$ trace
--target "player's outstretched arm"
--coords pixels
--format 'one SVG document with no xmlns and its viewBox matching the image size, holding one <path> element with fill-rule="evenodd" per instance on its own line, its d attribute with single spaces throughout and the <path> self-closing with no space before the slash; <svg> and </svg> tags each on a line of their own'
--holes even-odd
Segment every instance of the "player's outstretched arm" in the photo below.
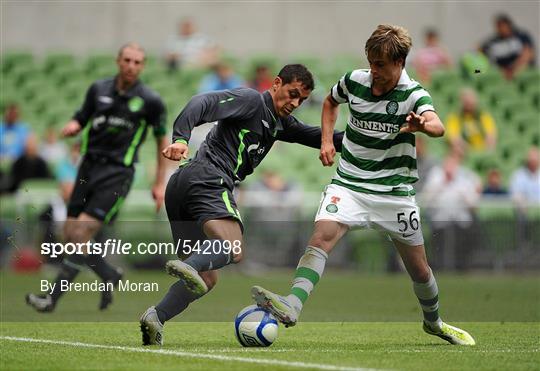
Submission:
<svg viewBox="0 0 540 371">
<path fill-rule="evenodd" d="M 334 129 L 339 110 L 339 104 L 333 99 L 331 95 L 328 95 L 323 102 L 321 121 L 321 145 L 319 158 L 324 166 L 333 166 L 336 150 L 334 144 Z"/>
<path fill-rule="evenodd" d="M 407 133 L 422 132 L 431 137 L 440 137 L 444 135 L 445 129 L 440 119 L 436 113 L 432 111 L 427 111 L 419 115 L 411 111 L 407 116 L 405 126 L 404 124 L 400 130 L 400 133 Z"/>
<path fill-rule="evenodd" d="M 230 118 L 240 119 L 245 119 L 250 118 L 257 109 L 257 105 L 261 103 L 261 98 L 259 93 L 252 89 L 235 89 L 231 90 L 219 91 L 196 95 L 191 99 L 178 116 L 175 121 L 173 127 L 173 143 L 183 139 L 188 144 L 193 128 L 202 124 Z"/>
<path fill-rule="evenodd" d="M 316 126 L 308 125 L 300 121 L 293 116 L 289 116 L 285 122 L 283 131 L 278 132 L 276 139 L 282 141 L 290 143 L 296 143 L 319 150 L 321 146 L 321 129 L 319 125 Z M 338 152 L 341 152 L 342 144 L 344 133 L 343 131 L 334 131 L 333 136 L 333 140 L 334 146 Z"/>
<path fill-rule="evenodd" d="M 86 93 L 84 102 L 78 111 L 74 115 L 72 119 L 65 125 L 61 133 L 63 137 L 69 137 L 77 135 L 85 125 L 88 125 L 91 117 L 95 110 L 95 99 L 97 92 L 95 83 L 89 87 Z"/>
</svg>

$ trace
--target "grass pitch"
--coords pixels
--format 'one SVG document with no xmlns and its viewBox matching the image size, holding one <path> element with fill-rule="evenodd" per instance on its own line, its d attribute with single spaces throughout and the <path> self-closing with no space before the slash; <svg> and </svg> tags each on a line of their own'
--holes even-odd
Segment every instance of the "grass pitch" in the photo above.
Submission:
<svg viewBox="0 0 540 371">
<path fill-rule="evenodd" d="M 346 370 L 358 369 L 445 370 L 481 369 L 486 370 L 538 370 L 540 363 L 539 347 L 540 341 L 540 289 L 537 276 L 472 275 L 468 276 L 438 275 L 441 297 L 441 312 L 445 320 L 469 331 L 477 341 L 476 347 L 457 347 L 424 333 L 421 328 L 420 311 L 406 275 L 384 276 L 369 276 L 328 271 L 307 304 L 300 323 L 296 327 L 288 329 L 281 327 L 277 342 L 269 348 L 242 348 L 235 340 L 232 319 L 241 308 L 249 304 L 249 286 L 258 284 L 283 292 L 288 288 L 291 272 L 271 273 L 261 277 L 246 277 L 228 270 L 216 290 L 187 310 L 184 315 L 166 324 L 164 348 L 141 346 L 137 318 L 149 305 L 156 304 L 173 280 L 162 273 L 132 273 L 127 276 L 133 280 L 160 282 L 160 293 L 116 293 L 114 306 L 105 312 L 97 312 L 98 293 L 68 293 L 54 313 L 48 314 L 35 313 L 24 304 L 23 296 L 26 291 L 38 291 L 40 275 L 23 276 L 1 273 L 1 294 L 0 369 L 5 370 L 91 370 L 95 369 L 118 370 L 180 369 L 185 370 L 266 370 L 307 369 Z M 93 279 L 92 275 L 84 275 L 80 281 Z"/>
</svg>

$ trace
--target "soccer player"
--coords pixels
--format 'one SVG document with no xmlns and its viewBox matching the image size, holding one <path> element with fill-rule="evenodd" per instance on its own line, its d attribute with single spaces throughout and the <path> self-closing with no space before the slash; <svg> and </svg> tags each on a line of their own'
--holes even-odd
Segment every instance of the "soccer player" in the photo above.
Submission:
<svg viewBox="0 0 540 371">
<path fill-rule="evenodd" d="M 194 96 L 175 120 L 173 134 L 173 143 L 163 151 L 164 156 L 173 160 L 185 159 L 188 155 L 188 143 L 193 128 L 204 123 L 217 121 L 217 125 L 209 133 L 192 160 L 184 164 L 173 174 L 168 183 L 165 196 L 165 202 L 175 245 L 181 240 L 185 243 L 189 241 L 199 241 L 199 246 L 191 242 L 192 250 L 182 248 L 181 257 L 188 257 L 184 261 L 174 260 L 167 262 L 166 269 L 169 274 L 180 279 L 171 286 L 160 303 L 147 309 L 140 319 L 143 345 L 163 344 L 163 324 L 186 309 L 191 302 L 200 298 L 216 285 L 218 276 L 217 269 L 232 263 L 238 263 L 242 258 L 242 222 L 233 195 L 234 186 L 248 176 L 263 159 L 277 140 L 319 148 L 321 137 L 321 129 L 303 124 L 290 114 L 309 97 L 314 87 L 313 76 L 304 65 L 292 64 L 283 67 L 275 79 L 271 88 L 262 94 L 253 89 L 241 88 L 213 92 Z M 334 146 L 340 150 L 343 133 L 327 133 L 327 139 L 334 141 Z M 197 247 L 207 251 L 198 252 Z"/>
<path fill-rule="evenodd" d="M 164 178 L 165 166 L 161 151 L 167 146 L 165 122 L 166 118 L 165 108 L 160 96 L 142 83 L 138 78 L 144 67 L 145 57 L 144 51 L 138 44 L 130 43 L 121 47 L 117 56 L 118 73 L 115 77 L 96 81 L 88 89 L 83 105 L 63 129 L 62 134 L 67 137 L 82 133 L 81 152 L 84 156 L 78 171 L 76 183 L 68 205 L 68 216 L 64 228 L 66 243 L 85 243 L 94 238 L 104 224 L 109 224 L 114 220 L 129 191 L 135 171 L 134 164 L 137 160 L 137 152 L 144 140 L 148 129 L 152 128 L 157 144 L 157 173 L 152 189 L 152 194 L 158 210 L 163 202 L 165 189 Z M 60 284 L 62 280 L 72 282 L 78 274 L 82 266 L 86 263 L 105 283 L 110 282 L 116 285 L 122 276 L 121 270 L 110 265 L 99 255 L 86 254 L 80 255 L 73 254 L 66 257 L 61 266 L 52 293 L 45 295 L 27 294 L 26 299 L 27 303 L 37 310 L 44 312 L 53 311 L 61 295 Z M 103 290 L 99 309 L 106 309 L 112 300 L 111 292 Z"/>
<path fill-rule="evenodd" d="M 320 157 L 324 166 L 332 166 L 335 152 L 331 134 L 337 118 L 339 104 L 348 103 L 350 114 L 343 143 L 342 154 L 335 176 L 325 190 L 315 221 L 315 227 L 308 246 L 298 265 L 289 296 L 281 296 L 256 285 L 250 293 L 258 305 L 268 310 L 287 326 L 294 326 L 305 302 L 322 275 L 329 253 L 349 229 L 374 228 L 385 232 L 391 237 L 413 282 L 414 291 L 421 305 L 424 317 L 423 328 L 428 334 L 435 335 L 453 344 L 474 345 L 475 341 L 467 332 L 444 323 L 439 316 L 438 287 L 426 258 L 418 208 L 414 196 L 415 192 L 411 184 L 417 180 L 415 141 L 415 132 L 439 138 L 444 134 L 444 128 L 434 109 L 430 95 L 416 82 L 410 79 L 404 67 L 411 45 L 411 38 L 405 28 L 389 25 L 379 25 L 366 43 L 365 48 L 370 69 L 353 71 L 345 74 L 333 88 L 323 103 L 322 116 L 322 138 Z"/>
</svg>

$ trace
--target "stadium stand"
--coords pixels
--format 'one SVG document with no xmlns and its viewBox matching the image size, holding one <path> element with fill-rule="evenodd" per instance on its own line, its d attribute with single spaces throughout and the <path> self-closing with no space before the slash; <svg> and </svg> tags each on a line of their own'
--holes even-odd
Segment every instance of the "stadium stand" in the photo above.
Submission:
<svg viewBox="0 0 540 371">
<path fill-rule="evenodd" d="M 25 120 L 33 125 L 33 129 L 39 136 L 47 125 L 59 125 L 64 123 L 82 100 L 89 82 L 97 78 L 109 76 L 115 72 L 115 64 L 109 53 L 95 53 L 81 59 L 67 52 L 52 52 L 39 59 L 23 50 L 4 53 L 0 62 L 4 87 L 0 101 L 2 108 L 7 102 L 15 101 L 23 103 Z M 480 94 L 480 101 L 492 111 L 496 119 L 501 140 L 495 155 L 470 155 L 465 162 L 483 176 L 488 167 L 485 157 L 502 168 L 504 179 L 508 178 L 510 171 L 515 167 L 517 159 L 522 158 L 527 146 L 520 146 L 519 143 L 538 144 L 539 139 L 540 71 L 527 70 L 508 83 L 495 68 L 465 78 L 458 69 L 435 71 L 429 89 L 442 119 L 456 106 L 460 89 L 465 85 L 472 85 Z M 147 59 L 143 80 L 162 95 L 167 106 L 170 122 L 195 92 L 206 70 L 188 69 L 171 73 L 156 56 L 150 55 Z M 345 72 L 358 65 L 360 57 L 348 55 L 337 56 L 329 63 L 309 55 L 301 55 L 289 59 L 306 63 L 317 77 L 318 87 L 322 95 Z M 321 170 L 316 160 L 305 161 L 303 151 L 288 154 L 296 159 L 286 162 L 284 172 L 292 176 L 296 175 L 301 183 L 309 190 L 318 190 L 330 174 Z M 234 59 L 238 70 L 247 81 L 254 65 L 265 63 L 270 66 L 273 72 L 280 66 L 280 61 L 272 55 L 256 55 L 246 60 Z M 317 124 L 320 120 L 320 110 L 317 104 L 300 108 L 297 115 L 306 122 Z M 429 149 L 439 157 L 446 150 L 444 141 L 431 141 Z M 143 147 L 143 154 L 150 154 L 152 142 Z M 344 128 L 345 113 L 337 124 Z M 142 155 L 143 163 L 147 158 L 153 162 L 153 156 Z M 283 156 L 282 151 L 269 156 Z M 139 186 L 146 187 L 143 181 Z"/>
</svg>

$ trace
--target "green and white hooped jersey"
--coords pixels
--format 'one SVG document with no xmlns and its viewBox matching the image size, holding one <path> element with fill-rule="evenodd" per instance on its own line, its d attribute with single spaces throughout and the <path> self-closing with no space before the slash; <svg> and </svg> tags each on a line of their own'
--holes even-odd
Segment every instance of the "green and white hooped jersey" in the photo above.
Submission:
<svg viewBox="0 0 540 371">
<path fill-rule="evenodd" d="M 401 196 L 414 195 L 412 184 L 418 180 L 415 143 L 415 136 L 411 133 L 398 133 L 403 124 L 410 110 L 419 115 L 426 111 L 434 111 L 433 103 L 430 95 L 418 82 L 411 80 L 404 69 L 396 87 L 385 95 L 377 97 L 372 95 L 371 88 L 372 77 L 370 71 L 362 69 L 346 73 L 331 90 L 332 98 L 339 103 L 348 103 L 350 113 L 344 138 L 342 152 L 337 171 L 332 182 L 358 192 Z"/>
</svg>

